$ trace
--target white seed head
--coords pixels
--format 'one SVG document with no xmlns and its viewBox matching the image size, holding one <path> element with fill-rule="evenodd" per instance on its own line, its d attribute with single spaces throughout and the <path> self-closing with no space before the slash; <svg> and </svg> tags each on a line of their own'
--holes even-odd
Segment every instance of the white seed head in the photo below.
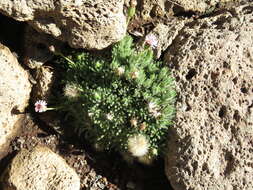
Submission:
<svg viewBox="0 0 253 190">
<path fill-rule="evenodd" d="M 116 74 L 119 76 L 123 75 L 125 71 L 124 67 L 118 67 L 116 70 Z"/>
<path fill-rule="evenodd" d="M 140 157 L 145 155 L 148 151 L 149 147 L 149 143 L 147 139 L 144 135 L 138 134 L 136 135 L 135 135 L 131 137 L 129 137 L 128 142 L 128 150 L 133 156 Z"/>
<path fill-rule="evenodd" d="M 77 85 L 73 84 L 68 84 L 70 83 L 66 84 L 65 88 L 64 89 L 64 96 L 68 97 L 69 98 L 77 98 L 79 94 L 80 91 Z"/>
</svg>

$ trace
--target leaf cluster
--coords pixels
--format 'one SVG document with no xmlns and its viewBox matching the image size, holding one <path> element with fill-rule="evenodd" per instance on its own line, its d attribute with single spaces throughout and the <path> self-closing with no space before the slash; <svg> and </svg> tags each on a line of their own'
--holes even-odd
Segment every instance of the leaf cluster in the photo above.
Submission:
<svg viewBox="0 0 253 190">
<path fill-rule="evenodd" d="M 150 144 L 149 148 L 151 157 L 155 157 L 162 152 L 167 137 L 168 127 L 171 125 L 175 110 L 174 109 L 175 94 L 173 79 L 170 75 L 168 68 L 153 59 L 153 52 L 150 47 L 138 52 L 133 48 L 133 41 L 130 36 L 126 36 L 125 38 L 113 47 L 110 58 L 105 58 L 101 56 L 96 56 L 82 52 L 73 52 L 67 59 L 72 61 L 67 61 L 63 58 L 59 58 L 58 62 L 65 64 L 67 69 L 63 80 L 66 85 L 75 87 L 75 93 L 72 97 L 65 93 L 61 99 L 61 104 L 64 108 L 63 111 L 68 113 L 68 120 L 71 120 L 72 125 L 80 132 L 84 132 L 87 139 L 91 142 L 101 147 L 106 150 L 114 149 L 120 152 L 128 152 L 127 141 L 130 136 L 137 134 L 142 134 L 146 136 Z"/>
</svg>

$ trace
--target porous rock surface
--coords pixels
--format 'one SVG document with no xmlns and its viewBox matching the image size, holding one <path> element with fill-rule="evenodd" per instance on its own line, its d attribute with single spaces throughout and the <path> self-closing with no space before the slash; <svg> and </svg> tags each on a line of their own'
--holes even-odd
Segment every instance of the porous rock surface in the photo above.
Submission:
<svg viewBox="0 0 253 190">
<path fill-rule="evenodd" d="M 185 26 L 174 40 L 165 56 L 165 60 L 171 68 L 172 73 L 176 80 L 176 86 L 178 94 L 178 100 L 176 104 L 176 119 L 175 123 L 170 130 L 168 144 L 168 152 L 166 156 L 165 166 L 166 174 L 171 184 L 175 190 L 253 190 L 253 77 L 253 4 L 246 4 L 217 16 L 192 22 Z"/>
<path fill-rule="evenodd" d="M 29 79 L 28 72 L 23 69 L 19 64 L 16 58 L 6 46 L 0 44 L 0 104 L 0 154 L 4 151 L 10 139 L 14 136 L 18 129 L 18 125 L 15 124 L 19 122 L 18 121 L 22 119 L 22 113 L 28 104 L 28 101 L 30 97 L 31 85 Z"/>
<path fill-rule="evenodd" d="M 41 67 L 36 69 L 33 75 L 36 82 L 34 85 L 32 92 L 32 100 L 34 103 L 38 100 L 45 100 L 47 103 L 51 93 L 52 89 L 54 81 L 55 81 L 55 72 L 53 69 L 53 68 L 43 66 Z"/>
<path fill-rule="evenodd" d="M 4 185 L 3 190 L 57 190 L 80 190 L 80 181 L 79 177 L 74 170 L 68 166 L 64 159 L 50 150 L 49 148 L 41 146 L 37 146 L 32 150 L 23 149 L 15 156 L 11 163 L 3 174 L 2 179 Z"/>
<path fill-rule="evenodd" d="M 104 48 L 121 39 L 125 35 L 126 29 L 126 19 L 123 13 L 123 8 L 124 0 L 49 0 L 42 1 L 38 0 L 31 0 L 27 1 L 21 0 L 5 0 L 0 2 L 0 12 L 19 21 L 26 21 L 37 30 L 52 35 L 53 37 L 63 41 L 67 41 L 69 45 L 75 48 L 100 49 Z"/>
<path fill-rule="evenodd" d="M 218 5 L 220 6 L 220 4 L 227 4 L 225 3 L 240 1 L 238 0 L 172 0 L 168 1 L 168 4 L 173 4 L 178 6 L 182 8 L 186 11 L 192 11 L 201 13 L 208 12 L 212 10 Z"/>
</svg>

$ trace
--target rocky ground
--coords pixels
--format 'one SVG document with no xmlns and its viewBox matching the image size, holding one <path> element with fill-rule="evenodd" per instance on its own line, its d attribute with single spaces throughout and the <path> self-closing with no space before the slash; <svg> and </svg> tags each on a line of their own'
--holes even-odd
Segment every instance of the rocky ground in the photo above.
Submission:
<svg viewBox="0 0 253 190">
<path fill-rule="evenodd" d="M 90 1 L 75 0 L 71 1 L 57 1 L 47 0 L 42 3 L 33 0 L 28 2 L 7 0 L 0 2 L 0 44 L 0 88 L 0 189 L 6 190 L 77 189 L 127 189 L 140 190 L 144 189 L 205 190 L 253 190 L 253 156 L 253 88 L 253 3 L 249 0 L 236 1 L 232 0 L 213 1 L 197 0 L 193 1 L 177 0 L 166 1 L 150 0 L 137 0 L 136 14 L 127 27 L 126 18 L 127 7 L 134 5 L 134 1 L 112 0 L 107 2 L 98 0 Z M 171 70 L 175 80 L 178 97 L 176 105 L 177 111 L 174 125 L 169 129 L 168 150 L 165 160 L 159 159 L 151 166 L 145 166 L 138 163 L 128 164 L 116 153 L 99 152 L 82 139 L 76 138 L 72 130 L 63 130 L 56 127 L 59 119 L 51 113 L 43 115 L 35 114 L 33 105 L 36 100 L 49 97 L 54 83 L 57 82 L 57 70 L 51 60 L 53 56 L 49 50 L 50 45 L 60 49 L 67 45 L 76 48 L 85 48 L 93 51 L 104 49 L 124 36 L 126 31 L 134 37 L 137 43 L 141 43 L 147 34 L 154 34 L 158 39 L 158 46 L 155 50 L 156 58 L 164 61 Z"/>
</svg>

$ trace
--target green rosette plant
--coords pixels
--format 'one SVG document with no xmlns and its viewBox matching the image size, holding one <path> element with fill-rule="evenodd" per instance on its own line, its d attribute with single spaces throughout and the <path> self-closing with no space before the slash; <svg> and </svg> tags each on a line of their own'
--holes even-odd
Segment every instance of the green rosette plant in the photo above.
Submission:
<svg viewBox="0 0 253 190">
<path fill-rule="evenodd" d="M 151 160 L 162 154 L 166 141 L 169 126 L 171 125 L 175 110 L 174 105 L 176 94 L 174 88 L 174 83 L 167 67 L 163 66 L 162 62 L 153 60 L 153 51 L 150 47 L 146 47 L 142 50 L 138 51 L 133 47 L 133 41 L 130 36 L 126 36 L 123 40 L 116 44 L 112 49 L 111 55 L 104 57 L 81 52 L 76 52 L 66 57 L 59 58 L 58 62 L 65 65 L 67 69 L 63 81 L 65 85 L 63 97 L 59 97 L 61 110 L 58 110 L 67 113 L 66 118 L 75 128 L 79 133 L 83 133 L 87 139 L 97 147 L 106 150 L 115 150 L 121 153 L 126 153 L 143 160 Z"/>
</svg>

